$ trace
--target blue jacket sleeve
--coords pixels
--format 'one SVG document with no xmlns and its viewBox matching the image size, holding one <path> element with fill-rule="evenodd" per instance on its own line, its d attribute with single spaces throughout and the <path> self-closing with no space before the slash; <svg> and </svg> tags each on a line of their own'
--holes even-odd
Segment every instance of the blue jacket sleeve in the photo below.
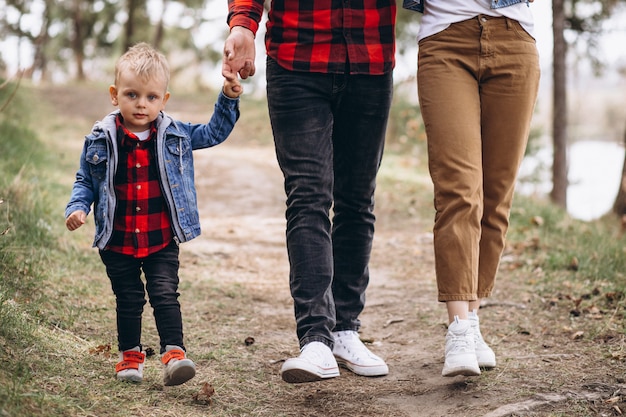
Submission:
<svg viewBox="0 0 626 417">
<path fill-rule="evenodd" d="M 214 112 L 208 124 L 198 124 L 184 123 L 182 127 L 188 131 L 191 142 L 192 149 L 200 149 L 215 146 L 225 141 L 232 131 L 236 123 L 240 116 L 239 105 L 239 98 L 232 99 L 225 96 L 223 92 L 220 92 L 214 107 Z"/>
<path fill-rule="evenodd" d="M 94 184 L 91 176 L 91 172 L 87 160 L 87 141 L 86 141 L 81 155 L 79 168 L 76 174 L 76 177 L 71 194 L 70 199 L 66 207 L 65 214 L 65 219 L 72 213 L 78 210 L 82 210 L 87 214 L 89 214 L 91 206 L 94 202 L 96 190 L 94 188 Z"/>
</svg>

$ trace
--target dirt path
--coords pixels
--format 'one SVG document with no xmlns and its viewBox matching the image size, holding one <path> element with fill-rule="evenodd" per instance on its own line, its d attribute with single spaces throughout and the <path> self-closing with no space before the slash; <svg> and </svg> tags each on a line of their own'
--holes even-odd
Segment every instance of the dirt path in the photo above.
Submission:
<svg viewBox="0 0 626 417">
<path fill-rule="evenodd" d="M 595 361 L 593 347 L 573 344 L 565 325 L 570 321 L 566 311 L 536 311 L 536 297 L 510 266 L 514 258 L 509 254 L 504 258 L 498 291 L 482 311 L 485 336 L 498 354 L 499 367 L 476 378 L 444 378 L 440 377 L 446 319 L 445 310 L 436 300 L 430 219 L 415 219 L 399 215 L 384 198 L 391 190 L 379 191 L 378 223 L 371 263 L 371 279 L 361 334 L 375 352 L 387 359 L 391 373 L 384 378 L 370 379 L 354 376 L 343 369 L 340 379 L 291 387 L 287 396 L 276 400 L 277 412 L 293 409 L 293 415 L 321 415 L 327 411 L 344 416 L 461 416 L 556 415 L 553 410 L 566 409 L 565 415 L 587 415 L 586 406 L 577 411 L 570 404 L 614 398 L 614 394 L 625 386 L 606 384 L 605 379 L 611 372 Z M 197 262 L 187 262 L 183 273 L 190 276 L 206 273 L 206 258 L 220 258 L 214 279 L 240 283 L 243 290 L 254 294 L 253 316 L 242 319 L 259 344 L 254 358 L 264 362 L 266 377 L 277 384 L 283 384 L 277 374 L 283 359 L 298 354 L 291 301 L 288 289 L 288 269 L 284 239 L 284 196 L 281 176 L 271 147 L 238 146 L 236 136 L 233 141 L 198 155 L 196 168 L 204 235 L 184 247 L 184 259 L 194 258 Z"/>
<path fill-rule="evenodd" d="M 600 341 L 571 339 L 573 323 L 568 308 L 560 308 L 558 303 L 542 299 L 534 290 L 532 276 L 516 267 L 515 256 L 508 252 L 503 261 L 496 293 L 482 311 L 483 334 L 498 355 L 498 367 L 475 378 L 441 378 L 446 315 L 436 298 L 430 218 L 421 218 L 395 206 L 394 197 L 406 188 L 380 187 L 377 193 L 377 227 L 371 264 L 371 278 L 360 336 L 389 363 L 390 375 L 380 378 L 362 378 L 343 370 L 339 378 L 317 383 L 292 385 L 283 383 L 278 374 L 282 361 L 298 354 L 292 303 L 288 287 L 288 267 L 284 238 L 284 196 L 282 180 L 271 145 L 253 145 L 249 139 L 255 132 L 245 128 L 246 114 L 227 143 L 195 154 L 196 181 L 203 235 L 181 247 L 181 298 L 187 346 L 198 366 L 198 376 L 183 388 L 162 392 L 153 385 L 147 389 L 159 399 L 137 407 L 137 415 L 193 417 L 203 415 L 308 416 L 489 416 L 614 415 L 617 394 L 626 388 L 619 361 L 605 361 Z M 78 106 L 73 116 L 88 108 L 90 122 L 112 109 L 105 100 L 100 107 L 69 98 L 62 88 L 48 90 L 44 96 L 55 100 L 58 109 Z M 171 100 L 167 111 L 184 120 L 198 121 L 207 113 L 192 104 Z M 190 398 L 205 381 L 216 387 L 215 406 L 202 407 Z M 146 344 L 157 346 L 152 320 L 145 320 Z M 240 402 L 247 411 L 255 402 L 254 413 L 234 411 Z M 97 329 L 98 334 L 115 331 L 111 320 L 106 329 Z M 254 344 L 246 347 L 242 341 L 253 336 Z M 432 200 L 416 201 L 416 205 L 430 205 Z M 623 336 L 610 343 L 624 343 Z"/>
<path fill-rule="evenodd" d="M 248 291 L 255 293 L 257 320 L 264 325 L 258 338 L 283 347 L 281 352 L 268 352 L 276 361 L 297 353 L 297 343 L 288 284 L 288 269 L 284 239 L 284 195 L 281 176 L 271 147 L 249 148 L 225 144 L 196 155 L 197 184 L 203 231 L 203 236 L 183 246 L 183 261 L 196 258 L 197 262 L 183 262 L 183 275 L 192 276 L 206 272 L 205 265 L 197 259 L 221 257 L 221 266 L 218 278 L 239 283 Z M 390 376 L 366 381 L 367 385 L 378 386 L 378 401 L 392 415 L 444 415 L 462 405 L 466 406 L 482 401 L 474 397 L 450 399 L 459 389 L 458 381 L 442 379 L 439 375 L 442 362 L 441 352 L 444 329 L 441 322 L 443 311 L 435 302 L 431 234 L 407 230 L 402 234 L 382 230 L 377 231 L 366 310 L 362 316 L 362 337 L 373 343 L 372 349 L 386 358 L 390 366 Z M 342 370 L 342 378 L 314 385 L 330 390 L 346 390 L 362 384 L 363 380 Z M 277 375 L 281 363 L 277 361 L 272 371 Z M 302 391 L 309 392 L 303 385 Z"/>
</svg>

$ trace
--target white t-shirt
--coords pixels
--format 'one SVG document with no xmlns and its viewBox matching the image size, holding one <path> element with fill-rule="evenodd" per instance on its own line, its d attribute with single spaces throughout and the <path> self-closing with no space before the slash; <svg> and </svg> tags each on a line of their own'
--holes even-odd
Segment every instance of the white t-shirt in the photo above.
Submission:
<svg viewBox="0 0 626 417">
<path fill-rule="evenodd" d="M 150 129 L 149 129 L 141 132 L 134 132 L 134 133 L 138 138 L 140 141 L 144 141 L 150 138 Z"/>
<path fill-rule="evenodd" d="M 530 35 L 534 37 L 534 21 L 531 9 L 525 1 L 510 6 L 494 9 L 490 9 L 490 0 L 427 0 L 425 3 L 425 11 L 422 17 L 420 28 L 418 35 L 418 41 L 424 38 L 435 34 L 447 28 L 450 24 L 455 23 L 473 18 L 480 14 L 499 17 L 506 17 L 518 21 L 521 25 Z"/>
</svg>

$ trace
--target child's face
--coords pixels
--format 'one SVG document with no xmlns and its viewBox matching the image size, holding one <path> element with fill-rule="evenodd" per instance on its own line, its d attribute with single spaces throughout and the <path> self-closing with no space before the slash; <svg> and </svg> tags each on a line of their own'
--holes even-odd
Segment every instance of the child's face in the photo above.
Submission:
<svg viewBox="0 0 626 417">
<path fill-rule="evenodd" d="M 137 76 L 132 70 L 125 70 L 119 74 L 117 85 L 110 85 L 109 90 L 112 104 L 119 107 L 124 120 L 124 125 L 130 132 L 140 132 L 149 129 L 150 123 L 156 119 L 160 111 L 164 109 L 170 95 L 166 90 L 167 86 L 164 77 L 153 77 L 146 81 Z"/>
</svg>

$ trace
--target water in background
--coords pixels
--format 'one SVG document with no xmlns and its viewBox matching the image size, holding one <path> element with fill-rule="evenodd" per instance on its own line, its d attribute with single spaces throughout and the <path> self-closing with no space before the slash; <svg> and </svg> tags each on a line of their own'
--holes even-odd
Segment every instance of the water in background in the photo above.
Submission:
<svg viewBox="0 0 626 417">
<path fill-rule="evenodd" d="M 580 141 L 570 145 L 568 153 L 569 167 L 568 177 L 570 184 L 568 190 L 567 200 L 568 212 L 575 218 L 587 221 L 597 219 L 611 210 L 620 185 L 622 169 L 624 161 L 624 147 L 618 143 L 598 141 Z M 520 169 L 520 182 L 516 190 L 522 194 L 546 196 L 552 188 L 551 178 L 552 150 L 548 149 L 539 151 L 536 155 L 525 158 Z"/>
</svg>

